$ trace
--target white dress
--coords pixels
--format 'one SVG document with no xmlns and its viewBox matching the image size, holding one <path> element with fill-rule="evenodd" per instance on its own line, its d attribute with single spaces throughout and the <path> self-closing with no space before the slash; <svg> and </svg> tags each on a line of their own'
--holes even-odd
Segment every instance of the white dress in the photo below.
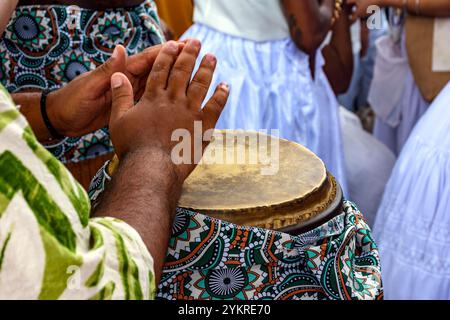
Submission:
<svg viewBox="0 0 450 320">
<path fill-rule="evenodd" d="M 401 153 L 388 184 L 375 222 L 374 235 L 380 249 L 385 295 L 386 299 L 450 299 L 450 133 L 450 82 L 441 92 L 415 127 Z"/>
<path fill-rule="evenodd" d="M 398 156 L 403 146 L 417 122 L 425 112 L 429 105 L 423 98 L 414 80 L 411 69 L 408 62 L 403 25 L 396 26 L 398 35 L 396 40 L 392 33 L 381 37 L 376 41 L 377 54 L 372 82 L 369 94 L 368 100 L 376 115 L 374 135 L 387 146 Z"/>
<path fill-rule="evenodd" d="M 349 111 L 345 107 L 340 107 L 340 118 L 343 130 L 343 139 L 346 175 L 348 183 L 348 197 L 357 204 L 359 208 L 364 215 L 365 220 L 370 227 L 373 226 L 377 212 L 381 202 L 386 185 L 396 161 L 396 157 L 389 148 L 363 129 L 360 119 L 354 113 Z"/>
<path fill-rule="evenodd" d="M 231 97 L 218 123 L 218 128 L 225 129 L 267 130 L 277 129 L 281 137 L 303 144 L 322 158 L 328 169 L 339 181 L 345 192 L 347 188 L 337 100 L 320 66 L 317 70 L 315 82 L 311 76 L 308 55 L 298 49 L 290 37 L 289 29 L 279 1 L 269 0 L 196 0 L 194 18 L 195 23 L 182 38 L 196 38 L 203 42 L 202 53 L 212 52 L 218 57 L 218 63 L 212 89 L 221 81 L 227 81 L 231 88 Z M 323 60 L 319 55 L 318 67 Z"/>
</svg>

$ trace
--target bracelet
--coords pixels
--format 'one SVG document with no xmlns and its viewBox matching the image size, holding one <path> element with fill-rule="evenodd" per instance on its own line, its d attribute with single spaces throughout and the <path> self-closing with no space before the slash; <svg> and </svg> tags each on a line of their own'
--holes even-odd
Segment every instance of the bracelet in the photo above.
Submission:
<svg viewBox="0 0 450 320">
<path fill-rule="evenodd" d="M 45 125 L 50 134 L 53 139 L 55 139 L 59 140 L 64 138 L 64 136 L 59 133 L 54 127 L 51 123 L 51 122 L 48 116 L 46 108 L 47 107 L 46 100 L 47 102 L 47 97 L 50 92 L 46 90 L 42 92 L 40 101 L 41 115 Z"/>
<path fill-rule="evenodd" d="M 338 20 L 341 14 L 343 7 L 343 0 L 335 0 L 335 4 L 332 19 L 332 26 Z"/>
</svg>

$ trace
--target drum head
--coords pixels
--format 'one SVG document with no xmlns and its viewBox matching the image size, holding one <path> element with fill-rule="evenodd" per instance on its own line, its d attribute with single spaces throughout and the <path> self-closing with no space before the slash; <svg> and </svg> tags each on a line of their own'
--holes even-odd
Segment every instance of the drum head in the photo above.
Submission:
<svg viewBox="0 0 450 320">
<path fill-rule="evenodd" d="M 203 160 L 185 182 L 179 206 L 197 211 L 224 220 L 239 224 L 276 229 L 285 228 L 307 220 L 328 208 L 336 196 L 336 182 L 328 176 L 323 161 L 306 148 L 296 143 L 255 132 L 233 131 L 216 131 L 214 139 L 205 152 Z"/>
</svg>

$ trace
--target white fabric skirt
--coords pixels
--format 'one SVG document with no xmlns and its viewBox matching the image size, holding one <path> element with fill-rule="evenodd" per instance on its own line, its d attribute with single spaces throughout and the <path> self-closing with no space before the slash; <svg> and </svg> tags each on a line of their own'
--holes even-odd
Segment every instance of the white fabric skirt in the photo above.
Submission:
<svg viewBox="0 0 450 320">
<path fill-rule="evenodd" d="M 202 43 L 202 54 L 213 53 L 218 57 L 218 63 L 210 94 L 218 83 L 225 80 L 230 86 L 231 92 L 229 100 L 216 127 L 222 129 L 268 130 L 277 129 L 280 137 L 300 143 L 316 153 L 325 163 L 329 171 L 335 176 L 346 192 L 346 178 L 344 172 L 343 153 L 337 101 L 321 69 L 315 82 L 311 76 L 308 56 L 297 48 L 290 38 L 262 43 L 231 36 L 197 23 L 184 34 L 182 38 L 198 38 Z"/>
<path fill-rule="evenodd" d="M 377 54 L 374 70 L 374 75 L 369 94 L 368 100 L 375 112 L 376 116 L 374 135 L 377 138 L 392 150 L 394 154 L 398 155 L 420 117 L 424 114 L 430 104 L 424 100 L 415 82 L 408 60 L 405 46 L 404 39 L 399 43 L 395 43 L 390 35 L 386 35 L 376 40 Z"/>
<path fill-rule="evenodd" d="M 345 160 L 346 175 L 348 183 L 348 197 L 357 204 L 359 209 L 364 215 L 365 220 L 370 227 L 373 227 L 377 211 L 380 205 L 386 185 L 394 167 L 396 158 L 392 151 L 382 143 L 378 141 L 375 137 L 364 130 L 359 119 L 354 113 L 349 111 L 343 107 L 340 107 L 340 118 L 342 126 L 343 140 Z"/>
<path fill-rule="evenodd" d="M 450 82 L 442 91 L 417 124 L 405 145 L 397 162 L 387 186 L 375 223 L 374 235 L 380 247 L 385 297 L 389 299 L 450 299 L 450 106 Z"/>
</svg>

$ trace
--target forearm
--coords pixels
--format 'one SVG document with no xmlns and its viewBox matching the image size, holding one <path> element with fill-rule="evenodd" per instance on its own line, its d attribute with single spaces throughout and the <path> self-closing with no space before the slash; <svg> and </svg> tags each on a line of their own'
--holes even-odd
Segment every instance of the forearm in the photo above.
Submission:
<svg viewBox="0 0 450 320">
<path fill-rule="evenodd" d="M 281 0 L 283 9 L 288 22 L 292 39 L 300 49 L 311 55 L 317 50 L 325 38 L 331 27 L 331 22 L 335 0 L 323 0 L 320 4 L 315 0 Z"/>
<path fill-rule="evenodd" d="M 4 0 L 0 1 L 0 34 L 3 33 L 7 25 L 16 6 L 17 6 L 18 0 Z"/>
<path fill-rule="evenodd" d="M 12 95 L 13 100 L 20 108 L 20 112 L 24 115 L 31 127 L 35 135 L 40 142 L 51 140 L 51 136 L 43 120 L 41 113 L 40 105 L 41 93 L 39 92 L 30 92 L 28 93 L 17 93 Z"/>
<path fill-rule="evenodd" d="M 105 192 L 100 199 L 93 215 L 97 217 L 111 217 L 119 219 L 129 224 L 139 233 L 153 258 L 156 280 L 159 281 L 165 258 L 174 215 L 181 191 L 182 184 L 178 179 L 169 155 L 157 149 L 149 149 L 130 153 L 121 160 L 119 168 Z"/>
<path fill-rule="evenodd" d="M 348 16 L 346 14 L 342 14 L 340 18 L 336 22 L 333 28 L 333 33 L 331 41 L 322 51 L 326 62 L 324 68 L 326 74 L 335 93 L 338 94 L 343 93 L 347 90 L 352 78 L 353 70 L 353 56 L 352 43 L 350 31 L 351 23 Z"/>
<path fill-rule="evenodd" d="M 413 14 L 417 14 L 425 16 L 436 17 L 450 17 L 450 1 L 446 0 L 406 0 L 408 1 L 400 0 L 380 0 L 380 6 L 387 6 L 399 8 L 406 8 L 409 13 Z"/>
</svg>

